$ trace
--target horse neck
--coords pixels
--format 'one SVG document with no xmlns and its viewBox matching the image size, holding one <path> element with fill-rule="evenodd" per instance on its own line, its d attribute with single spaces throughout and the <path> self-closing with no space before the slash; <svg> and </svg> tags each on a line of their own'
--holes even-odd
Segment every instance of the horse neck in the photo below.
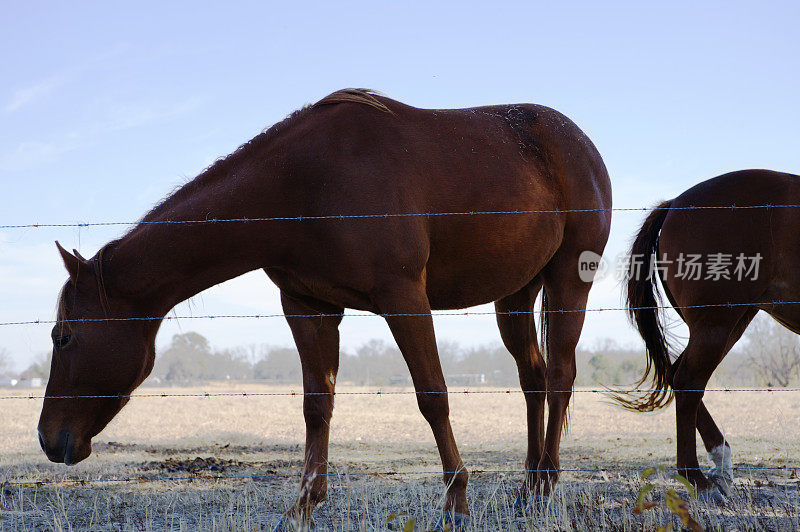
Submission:
<svg viewBox="0 0 800 532">
<path fill-rule="evenodd" d="M 270 265 L 275 251 L 270 222 L 213 222 L 191 223 L 200 220 L 222 220 L 236 218 L 267 217 L 271 210 L 267 196 L 254 194 L 250 187 L 241 185 L 245 179 L 239 176 L 227 180 L 222 179 L 192 187 L 193 193 L 183 194 L 179 191 L 158 207 L 127 235 L 110 245 L 111 249 L 103 260 L 104 282 L 110 291 L 135 300 L 144 313 L 163 316 L 175 305 L 212 286 L 258 268 Z M 242 190 L 249 191 L 247 197 L 243 197 Z"/>
</svg>

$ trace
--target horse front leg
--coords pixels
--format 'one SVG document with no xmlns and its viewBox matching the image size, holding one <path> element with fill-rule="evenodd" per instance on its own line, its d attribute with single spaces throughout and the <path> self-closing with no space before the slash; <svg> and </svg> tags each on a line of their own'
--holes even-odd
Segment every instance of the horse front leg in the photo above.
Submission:
<svg viewBox="0 0 800 532">
<path fill-rule="evenodd" d="M 321 302 L 295 299 L 283 293 L 281 297 L 283 308 L 301 358 L 304 391 L 303 410 L 306 428 L 306 450 L 301 485 L 297 501 L 285 516 L 305 524 L 309 520 L 316 505 L 326 499 L 327 490 L 329 432 L 334 403 L 334 391 L 339 359 L 339 337 L 338 326 L 342 319 L 343 309 Z"/>
</svg>

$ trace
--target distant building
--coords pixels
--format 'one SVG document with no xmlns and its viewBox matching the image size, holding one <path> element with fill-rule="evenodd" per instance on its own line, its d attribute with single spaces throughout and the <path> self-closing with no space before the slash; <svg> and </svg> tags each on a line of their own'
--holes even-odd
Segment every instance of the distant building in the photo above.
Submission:
<svg viewBox="0 0 800 532">
<path fill-rule="evenodd" d="M 20 378 L 19 380 L 11 379 L 13 382 L 12 386 L 23 388 L 38 388 L 43 386 L 43 379 L 38 377 L 34 377 L 32 378 Z M 0 380 L 0 386 L 2 386 L 2 380 Z"/>
</svg>

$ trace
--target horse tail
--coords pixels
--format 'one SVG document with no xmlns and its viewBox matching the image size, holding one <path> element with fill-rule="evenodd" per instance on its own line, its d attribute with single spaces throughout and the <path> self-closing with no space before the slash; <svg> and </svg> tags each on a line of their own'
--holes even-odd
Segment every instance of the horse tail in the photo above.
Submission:
<svg viewBox="0 0 800 532">
<path fill-rule="evenodd" d="M 628 278 L 625 291 L 629 319 L 634 324 L 645 343 L 647 357 L 644 375 L 635 385 L 637 391 L 627 392 L 619 392 L 613 395 L 613 399 L 626 409 L 642 412 L 648 412 L 667 406 L 672 400 L 675 394 L 669 388 L 667 373 L 671 364 L 670 350 L 665 328 L 661 319 L 663 298 L 658 289 L 657 278 L 657 269 L 653 268 L 653 261 L 658 251 L 659 234 L 672 202 L 666 200 L 653 209 L 646 218 L 632 245 L 628 267 Z M 638 390 L 649 378 L 652 372 L 650 389 L 643 391 Z"/>
<path fill-rule="evenodd" d="M 553 312 L 547 294 L 546 287 L 542 291 L 541 306 L 539 323 L 540 339 L 540 352 L 543 358 L 549 363 L 550 341 L 551 330 L 550 323 L 550 318 Z M 568 404 L 563 421 L 563 429 L 564 433 L 568 433 L 570 416 L 570 410 Z M 550 392 L 549 383 L 546 386 L 546 390 Z M 563 390 L 558 390 L 557 393 L 563 393 Z"/>
<path fill-rule="evenodd" d="M 542 291 L 540 319 L 539 320 L 540 342 L 540 352 L 545 361 L 549 363 L 550 337 L 550 332 L 551 328 L 549 323 L 551 314 L 552 314 L 546 288 L 545 286 Z M 568 432 L 569 424 L 569 408 L 567 408 L 563 421 L 563 429 L 565 433 Z M 549 392 L 549 384 L 545 386 Z M 561 393 L 560 389 L 557 393 Z"/>
<path fill-rule="evenodd" d="M 545 361 L 548 359 L 549 338 L 549 302 L 547 296 L 546 288 L 543 288 L 542 293 L 540 320 L 540 352 Z"/>
</svg>

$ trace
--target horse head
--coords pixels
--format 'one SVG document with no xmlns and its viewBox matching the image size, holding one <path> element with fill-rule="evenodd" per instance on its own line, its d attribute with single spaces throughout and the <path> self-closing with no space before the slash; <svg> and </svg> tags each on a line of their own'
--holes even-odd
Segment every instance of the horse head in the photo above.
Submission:
<svg viewBox="0 0 800 532">
<path fill-rule="evenodd" d="M 145 317 L 130 299 L 106 293 L 102 274 L 103 250 L 90 260 L 68 252 L 56 243 L 70 277 L 59 295 L 57 320 L 52 331 L 53 352 L 50 374 L 38 427 L 40 445 L 51 461 L 71 465 L 79 462 L 91 455 L 91 441 L 127 403 L 129 394 L 145 379 L 152 369 L 155 352 L 154 341 L 160 320 L 126 319 L 133 317 Z"/>
</svg>

